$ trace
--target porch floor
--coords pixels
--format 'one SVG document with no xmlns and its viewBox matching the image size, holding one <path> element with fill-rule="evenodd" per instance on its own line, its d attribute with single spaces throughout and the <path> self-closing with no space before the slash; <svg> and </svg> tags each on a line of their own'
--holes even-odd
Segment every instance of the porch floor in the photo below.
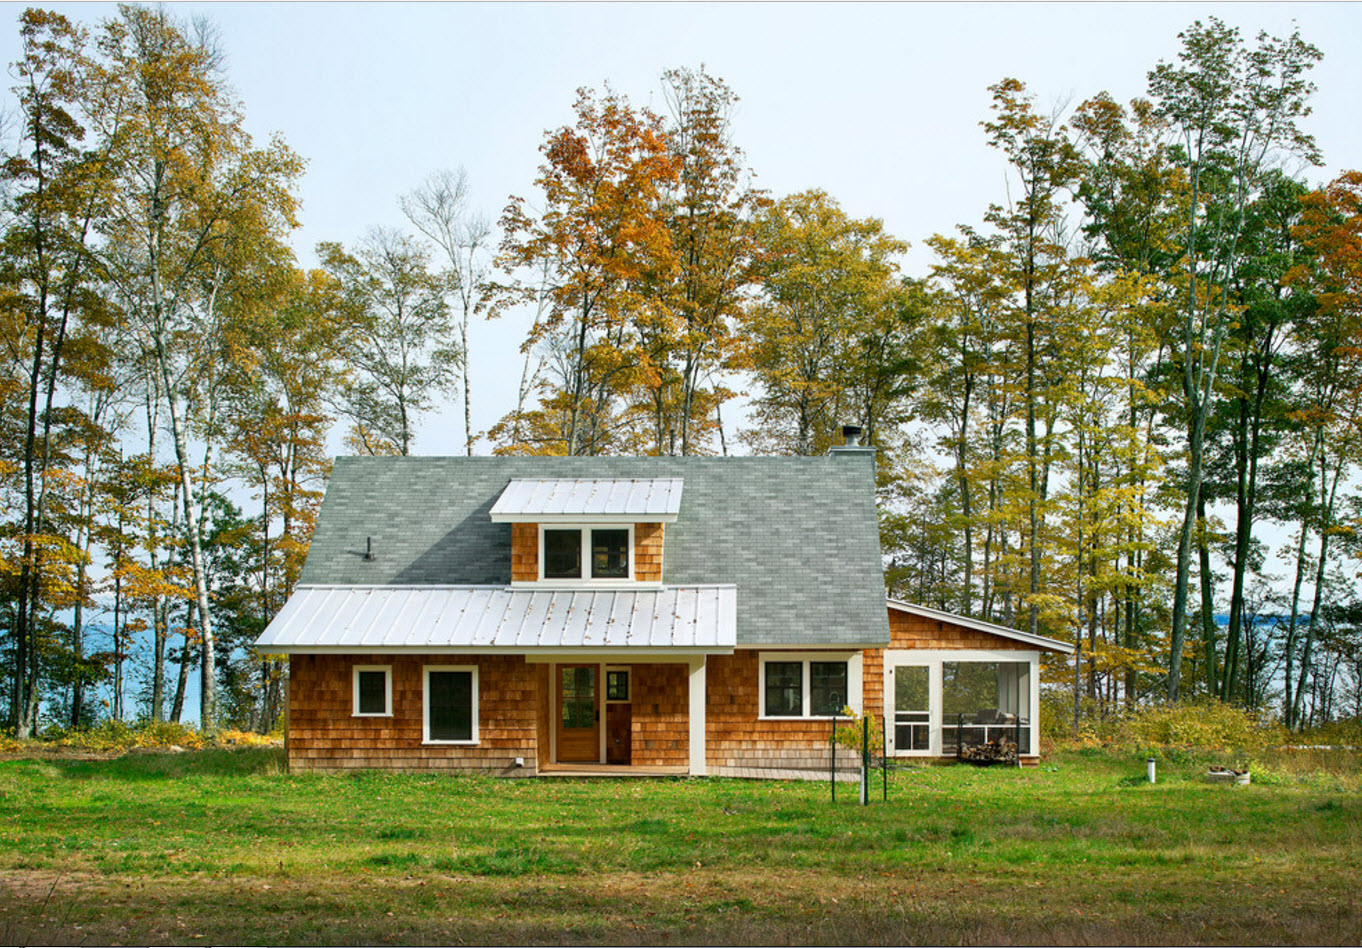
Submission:
<svg viewBox="0 0 1362 948">
<path fill-rule="evenodd" d="M 660 766 L 582 763 L 553 763 L 541 765 L 537 774 L 542 777 L 636 777 L 685 776 L 690 772 L 687 766 Z"/>
</svg>

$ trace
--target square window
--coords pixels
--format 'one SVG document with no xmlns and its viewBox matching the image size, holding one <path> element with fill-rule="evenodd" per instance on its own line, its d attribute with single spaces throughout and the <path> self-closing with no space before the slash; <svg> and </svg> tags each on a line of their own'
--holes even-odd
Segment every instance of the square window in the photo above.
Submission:
<svg viewBox="0 0 1362 948">
<path fill-rule="evenodd" d="M 625 670 L 612 670 L 607 672 L 607 700 L 625 702 L 630 701 L 629 672 Z"/>
<path fill-rule="evenodd" d="M 840 715 L 849 702 L 847 662 L 810 662 L 810 715 L 815 716 L 831 716 Z"/>
<path fill-rule="evenodd" d="M 544 529 L 543 534 L 544 560 L 543 577 L 550 579 L 582 579 L 581 547 L 582 539 L 582 531 L 577 529 Z"/>
<path fill-rule="evenodd" d="M 629 529 L 596 529 L 591 531 L 591 547 L 592 578 L 629 578 Z"/>
</svg>

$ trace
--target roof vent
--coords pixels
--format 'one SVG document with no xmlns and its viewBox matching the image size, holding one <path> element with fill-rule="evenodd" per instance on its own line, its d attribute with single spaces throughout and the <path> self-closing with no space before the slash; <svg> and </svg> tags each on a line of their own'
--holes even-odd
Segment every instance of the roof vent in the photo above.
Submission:
<svg viewBox="0 0 1362 948">
<path fill-rule="evenodd" d="M 372 548 L 372 537 L 366 537 L 366 549 L 363 558 L 366 561 L 373 561 L 375 558 Z"/>
<path fill-rule="evenodd" d="M 853 425 L 847 425 L 842 427 L 842 435 L 844 439 L 844 446 L 849 447 L 860 447 L 863 431 L 862 427 Z"/>
</svg>

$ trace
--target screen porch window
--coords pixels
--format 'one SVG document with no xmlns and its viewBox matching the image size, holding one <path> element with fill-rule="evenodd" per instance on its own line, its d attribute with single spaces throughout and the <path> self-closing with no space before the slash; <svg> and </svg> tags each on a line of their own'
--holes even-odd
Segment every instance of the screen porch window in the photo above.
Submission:
<svg viewBox="0 0 1362 948">
<path fill-rule="evenodd" d="M 895 745 L 899 750 L 928 751 L 930 747 L 930 725 L 931 721 L 929 684 L 930 670 L 928 666 L 896 666 L 894 670 Z"/>
<path fill-rule="evenodd" d="M 461 667 L 428 667 L 425 672 L 425 742 L 430 743 L 475 743 L 477 739 L 477 674 L 475 668 Z"/>
<path fill-rule="evenodd" d="M 1000 662 L 942 661 L 942 719 L 943 753 L 954 754 L 960 744 L 969 747 L 983 744 L 1003 736 L 1013 740 L 1020 733 L 1020 753 L 1030 753 L 1029 711 L 1031 702 L 1030 666 L 1025 662 Z"/>
</svg>

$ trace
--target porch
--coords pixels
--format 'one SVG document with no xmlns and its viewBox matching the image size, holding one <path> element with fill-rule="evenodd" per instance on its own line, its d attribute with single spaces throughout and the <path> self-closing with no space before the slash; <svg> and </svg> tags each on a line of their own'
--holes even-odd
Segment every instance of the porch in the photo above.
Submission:
<svg viewBox="0 0 1362 948">
<path fill-rule="evenodd" d="M 705 723 L 706 663 L 704 655 L 648 656 L 646 661 L 629 661 L 633 656 L 605 655 L 597 656 L 526 656 L 539 678 L 536 771 L 543 776 L 663 776 L 705 773 Z"/>
</svg>

